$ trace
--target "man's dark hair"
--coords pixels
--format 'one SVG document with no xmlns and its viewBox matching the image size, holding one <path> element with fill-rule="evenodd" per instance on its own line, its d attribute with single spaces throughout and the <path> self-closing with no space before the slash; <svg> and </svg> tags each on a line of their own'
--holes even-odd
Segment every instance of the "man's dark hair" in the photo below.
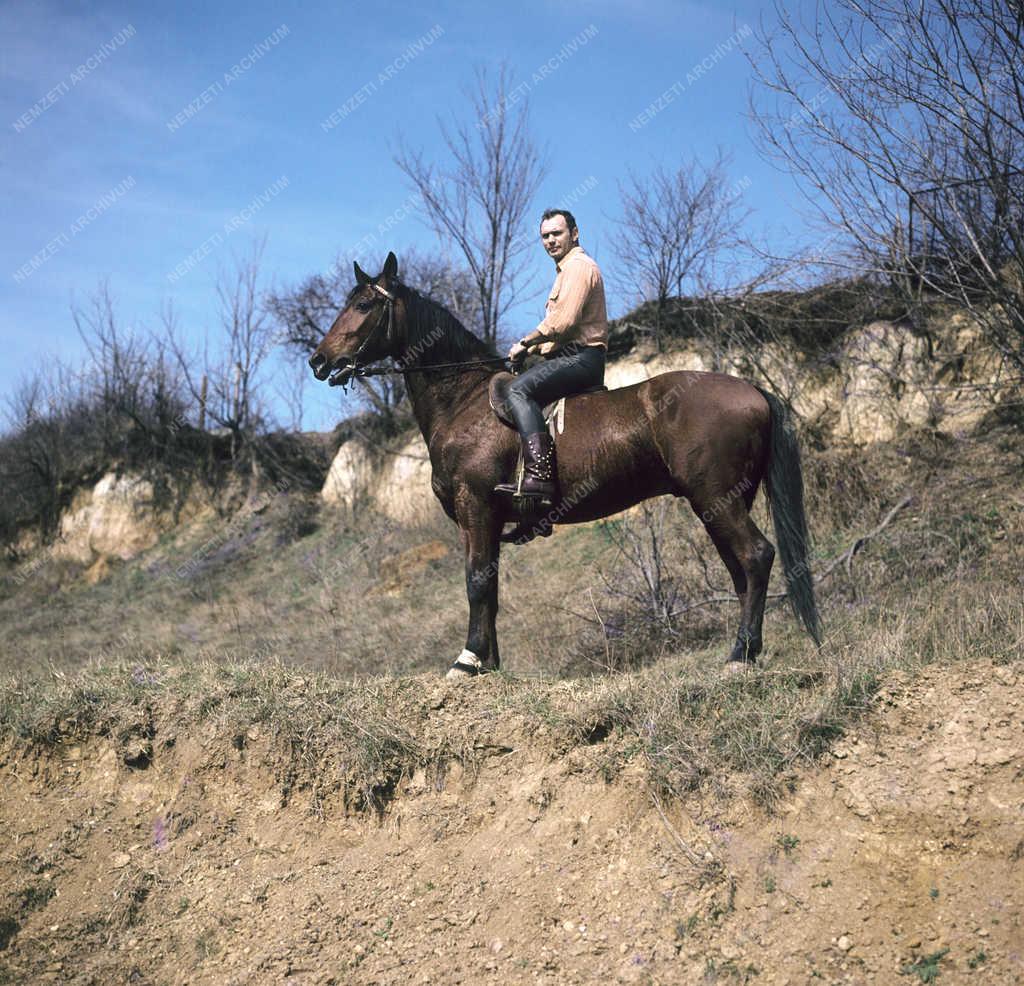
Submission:
<svg viewBox="0 0 1024 986">
<path fill-rule="evenodd" d="M 559 215 L 564 216 L 568 228 L 570 232 L 578 228 L 576 221 L 572 213 L 566 209 L 556 208 L 551 208 L 544 211 L 541 218 L 542 223 L 547 220 Z"/>
</svg>

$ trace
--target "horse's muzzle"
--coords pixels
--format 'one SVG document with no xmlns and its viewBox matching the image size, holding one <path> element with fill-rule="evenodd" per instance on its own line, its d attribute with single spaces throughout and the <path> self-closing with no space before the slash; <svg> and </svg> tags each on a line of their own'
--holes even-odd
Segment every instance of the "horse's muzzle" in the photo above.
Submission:
<svg viewBox="0 0 1024 986">
<path fill-rule="evenodd" d="M 326 379 L 329 369 L 326 358 L 317 350 L 310 358 L 308 362 L 315 376 L 318 380 L 322 380 Z"/>
<path fill-rule="evenodd" d="M 327 380 L 332 387 L 345 382 L 351 377 L 352 362 L 350 357 L 341 357 L 330 363 L 322 353 L 316 351 L 308 361 L 317 380 Z"/>
</svg>

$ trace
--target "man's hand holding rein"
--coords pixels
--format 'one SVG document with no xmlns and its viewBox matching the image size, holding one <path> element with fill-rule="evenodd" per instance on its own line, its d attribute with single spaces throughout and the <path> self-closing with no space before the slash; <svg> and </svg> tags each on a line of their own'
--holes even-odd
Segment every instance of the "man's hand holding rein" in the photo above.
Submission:
<svg viewBox="0 0 1024 986">
<path fill-rule="evenodd" d="M 514 362 L 521 360 L 533 349 L 540 344 L 547 338 L 543 333 L 539 333 L 535 331 L 524 337 L 513 344 L 509 351 L 508 358 Z"/>
</svg>

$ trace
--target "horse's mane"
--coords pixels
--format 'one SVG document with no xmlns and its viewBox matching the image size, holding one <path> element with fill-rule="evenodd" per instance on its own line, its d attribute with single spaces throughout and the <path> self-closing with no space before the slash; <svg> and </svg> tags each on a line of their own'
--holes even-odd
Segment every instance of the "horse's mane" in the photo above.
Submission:
<svg viewBox="0 0 1024 986">
<path fill-rule="evenodd" d="M 400 284 L 399 288 L 406 305 L 408 319 L 407 342 L 407 363 L 429 362 L 458 362 L 497 356 L 496 351 L 465 327 L 453 313 L 440 303 L 420 293 L 408 285 Z"/>
</svg>

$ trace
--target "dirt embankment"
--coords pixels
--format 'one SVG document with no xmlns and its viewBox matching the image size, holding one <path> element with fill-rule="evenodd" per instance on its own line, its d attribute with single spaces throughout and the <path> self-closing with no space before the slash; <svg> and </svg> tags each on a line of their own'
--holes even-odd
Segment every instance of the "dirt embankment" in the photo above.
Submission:
<svg viewBox="0 0 1024 986">
<path fill-rule="evenodd" d="M 873 712 L 820 769 L 802 776 L 774 815 L 741 800 L 662 805 L 637 768 L 604 782 L 605 738 L 561 752 L 499 718 L 487 735 L 469 736 L 479 768 L 422 771 L 383 791 L 383 811 L 356 810 L 344 788 L 324 781 L 322 765 L 297 765 L 258 728 L 230 737 L 211 726 L 190 736 L 157 722 L 148 741 L 91 739 L 53 753 L 8 745 L 2 752 L 3 899 L 0 908 L 0 981 L 90 984 L 424 983 L 769 983 L 1024 982 L 1024 673 L 1019 666 L 975 662 L 890 677 Z M 476 689 L 494 687 L 484 679 L 459 686 L 430 684 L 429 727 L 449 736 L 462 728 Z"/>
</svg>

